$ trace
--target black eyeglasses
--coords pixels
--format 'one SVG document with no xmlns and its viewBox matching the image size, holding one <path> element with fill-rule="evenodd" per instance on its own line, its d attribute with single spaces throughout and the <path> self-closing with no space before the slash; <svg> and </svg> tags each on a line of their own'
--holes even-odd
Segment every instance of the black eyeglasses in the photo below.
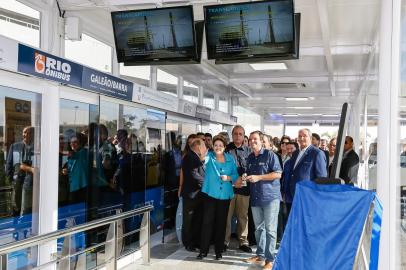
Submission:
<svg viewBox="0 0 406 270">
<path fill-rule="evenodd" d="M 345 141 L 345 144 L 350 144 L 350 142 Z"/>
</svg>

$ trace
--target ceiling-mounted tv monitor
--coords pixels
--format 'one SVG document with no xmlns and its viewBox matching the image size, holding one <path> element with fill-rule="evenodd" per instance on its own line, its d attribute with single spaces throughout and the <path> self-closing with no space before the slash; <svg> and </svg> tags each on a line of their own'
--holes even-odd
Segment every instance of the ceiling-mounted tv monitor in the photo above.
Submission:
<svg viewBox="0 0 406 270">
<path fill-rule="evenodd" d="M 290 58 L 295 54 L 295 32 L 294 9 L 293 0 L 270 0 L 263 1 L 207 6 L 204 7 L 206 38 L 208 59 L 215 59 L 216 63 L 220 62 L 254 62 L 262 60 L 272 60 L 276 57 L 282 59 L 283 57 Z"/>
<path fill-rule="evenodd" d="M 186 6 L 151 9 L 112 12 L 111 14 L 118 62 L 128 65 L 153 65 L 188 63 L 194 63 L 198 62 L 200 57 L 197 52 L 193 13 L 193 6 Z"/>
<path fill-rule="evenodd" d="M 199 63 L 200 63 L 202 51 L 203 45 L 204 24 L 204 22 L 203 20 L 199 20 L 194 23 L 195 31 L 196 39 L 195 37 L 197 53 Z"/>
<path fill-rule="evenodd" d="M 299 59 L 300 38 L 300 29 L 301 17 L 301 13 L 296 13 L 294 14 L 295 32 L 295 52 L 292 59 Z"/>
</svg>

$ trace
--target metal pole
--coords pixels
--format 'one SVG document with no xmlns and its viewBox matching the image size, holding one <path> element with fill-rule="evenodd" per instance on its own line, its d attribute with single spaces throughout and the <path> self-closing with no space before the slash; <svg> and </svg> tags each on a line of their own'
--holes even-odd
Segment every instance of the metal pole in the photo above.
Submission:
<svg viewBox="0 0 406 270">
<path fill-rule="evenodd" d="M 7 270 L 7 255 L 1 255 L 0 258 L 0 270 Z"/>
<path fill-rule="evenodd" d="M 147 246 L 148 244 L 147 253 L 147 263 L 150 264 L 150 251 L 151 247 L 150 230 L 150 212 L 145 213 L 147 214 Z"/>
<path fill-rule="evenodd" d="M 117 270 L 118 268 L 117 263 L 119 255 L 118 240 L 118 221 L 114 221 L 114 239 L 113 237 L 114 243 L 114 268 L 112 269 Z"/>
</svg>

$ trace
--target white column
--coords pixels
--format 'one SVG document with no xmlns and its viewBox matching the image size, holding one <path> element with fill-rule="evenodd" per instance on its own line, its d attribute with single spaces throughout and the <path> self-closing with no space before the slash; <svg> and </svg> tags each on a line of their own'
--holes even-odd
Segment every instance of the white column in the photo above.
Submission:
<svg viewBox="0 0 406 270">
<path fill-rule="evenodd" d="M 203 86 L 199 86 L 198 89 L 198 103 L 199 105 L 203 105 L 203 103 L 204 91 Z"/>
<path fill-rule="evenodd" d="M 233 104 L 233 99 L 230 93 L 228 101 L 228 113 L 231 115 L 233 115 L 233 106 L 232 102 Z"/>
<path fill-rule="evenodd" d="M 153 66 L 151 66 L 150 75 L 149 87 L 155 90 L 157 90 L 157 67 Z"/>
<path fill-rule="evenodd" d="M 43 83 L 45 91 L 42 97 L 42 112 L 41 135 L 41 161 L 40 174 L 39 197 L 39 225 L 38 234 L 44 234 L 57 230 L 58 220 L 58 170 L 59 166 L 58 162 L 59 142 L 59 114 L 60 110 L 59 93 L 59 88 L 55 83 L 55 87 L 47 83 Z M 39 263 L 43 264 L 52 260 L 51 255 L 56 252 L 56 241 L 54 241 L 40 245 L 39 256 Z M 52 269 L 52 266 L 45 269 Z"/>
<path fill-rule="evenodd" d="M 50 1 L 44 7 L 41 11 L 41 18 L 40 45 L 42 49 L 48 52 L 59 56 L 63 56 L 64 48 L 64 19 L 59 17 L 59 13 L 56 5 L 56 1 Z"/>
<path fill-rule="evenodd" d="M 354 138 L 354 149 L 357 154 L 359 153 L 360 139 L 360 106 L 362 105 L 362 101 L 360 97 L 361 96 L 358 96 L 355 101 L 351 108 L 352 108 L 350 127 L 347 134 L 348 135 Z"/>
<path fill-rule="evenodd" d="M 219 110 L 219 95 L 218 93 L 214 93 L 214 106 L 216 110 Z"/>
<path fill-rule="evenodd" d="M 364 160 L 364 173 L 363 171 L 364 179 L 361 180 L 363 180 L 364 186 L 360 186 L 362 187 L 360 188 L 369 189 L 369 179 L 368 174 L 369 176 L 369 170 L 367 162 L 367 158 L 369 153 L 368 148 L 367 141 L 368 121 L 368 115 L 367 117 L 368 109 L 368 97 L 366 93 L 365 96 L 362 102 L 363 102 L 364 109 L 363 114 L 363 127 L 362 127 L 364 135 L 363 138 L 363 156 L 359 158 Z"/>
<path fill-rule="evenodd" d="M 116 51 L 115 48 L 112 48 L 112 60 L 111 58 L 112 66 L 112 75 L 119 77 L 120 77 L 120 65 L 117 61 L 116 55 Z"/>
<path fill-rule="evenodd" d="M 399 260 L 399 238 L 396 237 L 397 233 L 397 228 L 396 224 L 399 211 L 399 192 L 396 187 L 398 183 L 399 163 L 399 159 L 397 151 L 398 133 L 398 124 L 397 105 L 399 89 L 399 66 L 400 56 L 399 52 L 400 42 L 400 32 L 401 0 L 387 0 L 381 2 L 380 32 L 379 65 L 379 99 L 378 140 L 377 171 L 377 193 L 383 205 L 382 230 L 381 229 L 380 248 L 379 269 L 391 270 L 400 268 Z"/>
<path fill-rule="evenodd" d="M 183 99 L 183 92 L 184 80 L 182 76 L 178 77 L 177 93 L 178 99 Z"/>
</svg>

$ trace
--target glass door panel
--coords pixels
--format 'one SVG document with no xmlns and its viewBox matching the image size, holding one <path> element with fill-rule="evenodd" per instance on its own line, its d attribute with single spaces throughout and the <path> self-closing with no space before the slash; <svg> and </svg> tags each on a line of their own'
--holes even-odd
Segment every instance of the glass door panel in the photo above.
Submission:
<svg viewBox="0 0 406 270">
<path fill-rule="evenodd" d="M 38 214 L 39 187 L 40 181 L 40 159 L 41 99 L 41 95 L 26 91 L 0 86 L 0 203 L 0 245 L 2 245 L 27 238 L 37 234 L 38 230 L 37 218 Z M 8 268 L 13 269 L 24 269 L 36 264 L 36 249 L 33 248 L 11 253 L 8 257 L 7 264 Z"/>
<path fill-rule="evenodd" d="M 154 211 L 151 212 L 151 228 L 152 232 L 160 230 L 163 228 L 164 220 L 164 210 L 166 205 L 164 205 L 164 182 L 163 159 L 165 148 L 165 122 L 166 114 L 160 111 L 147 109 L 146 136 L 146 150 L 145 154 L 146 166 L 146 201 L 154 206 Z"/>
</svg>

